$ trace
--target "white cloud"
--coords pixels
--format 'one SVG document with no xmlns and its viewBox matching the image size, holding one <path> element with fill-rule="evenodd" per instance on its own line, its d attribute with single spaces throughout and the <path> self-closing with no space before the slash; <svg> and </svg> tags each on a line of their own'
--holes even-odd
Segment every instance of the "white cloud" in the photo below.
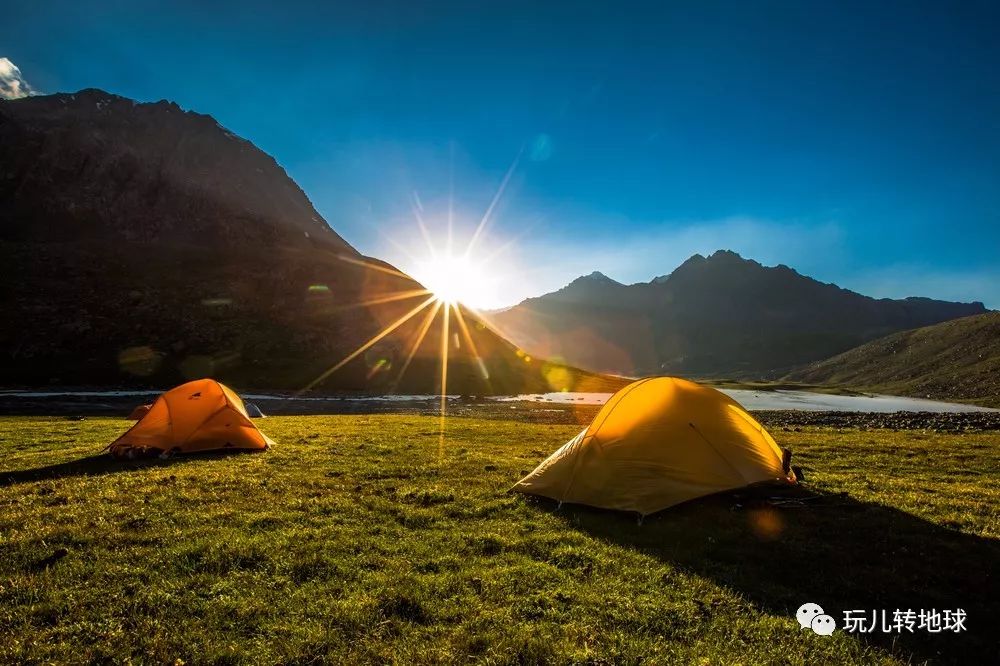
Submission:
<svg viewBox="0 0 1000 666">
<path fill-rule="evenodd" d="M 9 59 L 5 57 L 0 57 L 0 98 L 5 99 L 16 99 L 33 95 L 37 93 L 23 77 L 19 68 Z"/>
</svg>

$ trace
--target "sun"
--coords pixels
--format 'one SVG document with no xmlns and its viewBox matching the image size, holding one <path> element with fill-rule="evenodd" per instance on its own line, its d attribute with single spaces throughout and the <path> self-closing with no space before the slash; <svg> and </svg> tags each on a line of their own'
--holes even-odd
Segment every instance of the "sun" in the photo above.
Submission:
<svg viewBox="0 0 1000 666">
<path fill-rule="evenodd" d="M 452 306 L 460 304 L 476 307 L 481 307 L 490 303 L 495 297 L 496 280 L 491 277 L 486 270 L 484 262 L 474 260 L 465 254 L 454 254 L 450 252 L 437 252 L 433 258 L 417 263 L 413 270 L 414 278 L 430 291 L 438 301 Z"/>
<path fill-rule="evenodd" d="M 440 319 L 440 345 L 438 466 L 444 462 L 445 420 L 447 411 L 449 354 L 452 347 L 457 350 L 461 345 L 477 364 L 488 391 L 492 391 L 489 370 L 478 350 L 466 319 L 469 314 L 475 317 L 473 321 L 480 329 L 492 328 L 482 311 L 496 308 L 505 295 L 499 285 L 516 272 L 497 264 L 497 259 L 512 246 L 513 241 L 500 244 L 493 239 L 492 247 L 485 251 L 482 246 L 492 244 L 484 240 L 496 208 L 519 161 L 519 155 L 505 174 L 485 212 L 466 240 L 462 234 L 463 251 L 455 253 L 456 235 L 453 194 L 449 199 L 445 221 L 446 234 L 435 242 L 423 217 L 423 206 L 414 190 L 412 211 L 416 226 L 426 246 L 426 254 L 419 258 L 413 251 L 419 244 L 407 243 L 385 234 L 385 239 L 400 251 L 404 260 L 399 263 L 407 272 L 356 257 L 337 255 L 339 259 L 373 271 L 388 273 L 408 281 L 416 280 L 421 288 L 400 290 L 356 303 L 351 307 L 377 307 L 388 303 L 419 302 L 295 393 L 295 397 L 311 390 L 412 319 L 419 317 L 420 323 L 407 342 L 408 350 L 395 379 L 398 385 L 433 324 Z"/>
</svg>

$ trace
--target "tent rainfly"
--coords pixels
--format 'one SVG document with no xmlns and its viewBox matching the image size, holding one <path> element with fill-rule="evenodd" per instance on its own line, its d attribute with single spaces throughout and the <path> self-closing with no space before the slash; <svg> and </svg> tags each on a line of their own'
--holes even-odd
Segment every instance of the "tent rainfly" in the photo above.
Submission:
<svg viewBox="0 0 1000 666">
<path fill-rule="evenodd" d="M 212 379 L 201 379 L 184 384 L 164 393 L 155 401 L 146 414 L 125 433 L 109 446 L 110 454 L 120 458 L 129 458 L 152 455 L 171 455 L 177 453 L 193 453 L 220 450 L 264 450 L 275 443 L 253 425 L 240 397 L 226 386 Z"/>
<path fill-rule="evenodd" d="M 692 499 L 763 482 L 796 483 L 796 478 L 790 467 L 790 454 L 782 450 L 768 432 L 736 401 L 712 388 L 677 378 L 659 377 L 635 381 L 612 396 L 587 428 L 559 449 L 514 486 L 514 490 L 557 500 L 647 515 Z"/>
</svg>

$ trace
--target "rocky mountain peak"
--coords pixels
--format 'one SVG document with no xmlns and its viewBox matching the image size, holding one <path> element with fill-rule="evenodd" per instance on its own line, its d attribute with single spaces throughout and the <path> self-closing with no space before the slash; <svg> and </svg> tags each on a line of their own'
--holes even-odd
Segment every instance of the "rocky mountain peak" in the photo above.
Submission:
<svg viewBox="0 0 1000 666">
<path fill-rule="evenodd" d="M 577 279 L 580 280 L 587 280 L 595 282 L 609 283 L 616 284 L 622 284 L 610 278 L 601 272 L 599 271 L 595 271 L 587 275 Z"/>
</svg>

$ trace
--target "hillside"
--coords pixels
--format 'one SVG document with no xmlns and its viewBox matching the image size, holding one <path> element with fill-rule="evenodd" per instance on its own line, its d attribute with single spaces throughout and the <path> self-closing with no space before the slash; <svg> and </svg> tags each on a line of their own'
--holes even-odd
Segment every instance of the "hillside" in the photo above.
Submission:
<svg viewBox="0 0 1000 666">
<path fill-rule="evenodd" d="M 579 278 L 557 292 L 526 300 L 516 306 L 493 315 L 494 323 L 505 335 L 533 353 L 596 370 L 626 374 L 673 374 L 696 376 L 777 377 L 802 364 L 822 359 L 890 333 L 984 312 L 982 303 L 953 303 L 923 298 L 875 299 L 807 277 L 786 266 L 767 267 L 729 251 L 719 251 L 706 258 L 696 254 L 671 273 L 646 283 L 623 285 L 599 273 Z"/>
<path fill-rule="evenodd" d="M 969 402 L 1000 408 L 1000 312 L 991 312 L 890 335 L 793 372 L 787 376 L 788 380 L 845 386 L 894 394 Z"/>
<path fill-rule="evenodd" d="M 426 299 L 419 284 L 384 263 L 363 257 L 333 230 L 275 160 L 206 115 L 185 111 L 169 101 L 145 104 L 90 88 L 77 92 L 0 102 L 0 260 L 13 279 L 4 280 L 2 301 L 6 314 L 0 322 L 0 382 L 9 385 L 166 385 L 208 374 L 243 387 L 300 389 Z M 465 312 L 469 336 L 450 335 L 449 392 L 504 393 L 576 387 L 588 374 L 530 359 Z M 432 392 L 439 388 L 442 312 L 400 379 L 424 316 L 414 317 L 315 388 L 333 390 Z M 450 333 L 460 333 L 452 317 Z"/>
</svg>

